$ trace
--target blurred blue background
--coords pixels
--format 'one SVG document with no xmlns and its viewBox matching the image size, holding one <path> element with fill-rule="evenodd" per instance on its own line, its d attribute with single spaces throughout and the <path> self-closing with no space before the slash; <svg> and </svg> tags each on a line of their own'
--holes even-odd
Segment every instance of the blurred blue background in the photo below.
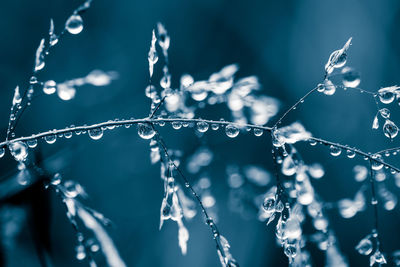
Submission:
<svg viewBox="0 0 400 267">
<path fill-rule="evenodd" d="M 150 103 L 143 93 L 148 81 L 147 55 L 152 31 L 158 21 L 164 22 L 171 38 L 170 65 L 173 86 L 177 88 L 181 74 L 190 73 L 196 80 L 205 79 L 212 73 L 231 63 L 239 63 L 239 76 L 256 75 L 260 80 L 264 94 L 278 98 L 285 109 L 322 80 L 326 61 L 332 51 L 342 47 L 349 37 L 354 37 L 349 53 L 348 64 L 361 72 L 361 87 L 374 92 L 381 87 L 399 84 L 400 53 L 398 28 L 400 24 L 400 3 L 396 1 L 230 1 L 226 0 L 180 1 L 113 1 L 95 0 L 90 10 L 84 14 L 84 31 L 76 36 L 67 35 L 55 48 L 47 60 L 46 70 L 40 76 L 41 80 L 53 79 L 59 81 L 84 76 L 94 69 L 111 70 L 119 72 L 119 79 L 106 87 L 85 86 L 78 89 L 75 99 L 65 103 L 54 95 L 38 98 L 24 115 L 16 133 L 21 136 L 71 125 L 91 124 L 116 118 L 143 117 L 147 115 Z M 167 222 L 159 232 L 159 212 L 163 191 L 158 168 L 152 166 L 148 157 L 148 143 L 139 138 L 134 127 L 106 132 L 101 141 L 94 141 L 84 135 L 52 144 L 39 143 L 40 151 L 44 158 L 56 155 L 63 161 L 61 172 L 65 178 L 80 181 L 90 196 L 88 204 L 108 216 L 116 224 L 109 231 L 128 266 L 219 266 L 214 243 L 207 228 L 199 215 L 186 224 L 190 234 L 187 256 L 182 256 L 178 247 L 176 223 Z M 257 139 L 247 133 L 229 141 L 223 132 L 208 132 L 200 139 L 189 129 L 174 131 L 167 125 L 161 130 L 168 147 L 182 149 L 187 156 L 206 141 L 216 155 L 208 174 L 212 182 L 212 192 L 217 200 L 219 227 L 232 244 L 231 252 L 242 266 L 280 266 L 288 264 L 281 248 L 276 245 L 273 227 L 255 220 L 255 213 L 244 217 L 228 207 L 229 189 L 226 183 L 225 164 L 256 164 L 272 170 L 269 136 Z M 81 1 L 39 0 L 2 1 L 0 9 L 0 100 L 0 123 L 3 127 L 0 136 L 4 140 L 13 91 L 16 85 L 26 85 L 33 65 L 35 51 L 41 38 L 47 35 L 50 17 L 54 19 L 56 31 L 61 29 L 69 15 Z M 377 110 L 371 97 L 354 92 L 339 90 L 334 96 L 316 95 L 310 97 L 286 122 L 300 120 L 314 136 L 358 147 L 372 152 L 400 144 L 397 140 L 390 142 L 381 131 L 373 131 L 370 126 Z M 324 200 L 331 201 L 353 196 L 360 186 L 353 178 L 352 167 L 363 159 L 332 158 L 325 148 L 299 145 L 306 162 L 321 162 L 326 170 L 326 176 L 313 184 Z M 368 258 L 357 254 L 354 247 L 361 238 L 368 234 L 373 225 L 372 210 L 369 209 L 346 221 L 335 210 L 328 214 L 340 245 L 351 266 L 368 265 Z M 51 236 L 55 266 L 85 266 L 74 258 L 74 236 L 59 200 L 51 193 Z M 10 266 L 39 266 L 28 229 L 23 229 L 14 248 L 5 255 Z M 380 210 L 383 252 L 392 252 L 400 247 L 399 212 L 397 208 L 391 212 Z M 8 154 L 0 163 L 3 176 L 17 167 Z M 323 253 L 311 248 L 316 266 L 324 265 Z M 392 116 L 395 122 L 400 120 L 399 108 L 393 103 Z M 208 119 L 227 118 L 225 113 L 209 112 Z M 392 181 L 387 181 L 392 191 L 399 193 Z M 388 160 L 395 164 L 400 161 L 393 157 Z"/>
</svg>

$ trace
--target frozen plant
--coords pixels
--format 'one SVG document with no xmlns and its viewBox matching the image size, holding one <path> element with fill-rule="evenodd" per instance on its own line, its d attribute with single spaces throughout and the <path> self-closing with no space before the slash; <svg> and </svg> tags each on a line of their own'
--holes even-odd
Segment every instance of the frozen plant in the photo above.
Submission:
<svg viewBox="0 0 400 267">
<path fill-rule="evenodd" d="M 232 202 L 251 206 L 257 210 L 257 219 L 275 227 L 276 238 L 291 266 L 312 266 L 312 256 L 308 246 L 314 243 L 326 256 L 326 266 L 348 266 L 346 256 L 341 250 L 327 211 L 334 208 L 342 218 L 351 218 L 366 210 L 369 203 L 374 213 L 374 220 L 371 231 L 353 245 L 360 254 L 369 256 L 370 266 L 385 264 L 388 258 L 383 250 L 378 225 L 378 203 L 382 201 L 384 209 L 391 211 L 396 207 L 398 200 L 396 195 L 390 191 L 385 181 L 392 177 L 400 186 L 400 169 L 384 161 L 382 154 L 388 156 L 400 152 L 400 148 L 390 148 L 377 152 L 369 153 L 357 148 L 316 137 L 298 121 L 284 124 L 287 115 L 297 109 L 312 94 L 331 96 L 339 89 L 347 89 L 366 94 L 372 98 L 377 108 L 377 115 L 373 118 L 372 129 L 379 129 L 381 124 L 384 136 L 390 139 L 396 138 L 399 128 L 390 118 L 390 110 L 380 105 L 388 105 L 400 98 L 400 87 L 392 86 L 369 92 L 358 87 L 361 81 L 359 73 L 346 65 L 352 38 L 347 41 L 344 46 L 331 54 L 325 67 L 323 80 L 286 110 L 279 112 L 280 103 L 277 99 L 259 94 L 261 86 L 256 76 L 236 77 L 239 65 L 231 64 L 212 74 L 206 80 L 197 80 L 190 74 L 182 75 L 179 88 L 172 88 L 168 51 L 171 41 L 165 26 L 159 22 L 151 34 L 148 56 L 149 72 L 149 82 L 144 93 L 150 101 L 149 114 L 146 118 L 113 120 L 90 125 L 74 126 L 42 132 L 28 136 L 16 137 L 15 130 L 21 117 L 41 91 L 48 95 L 56 93 L 60 99 L 67 101 L 77 96 L 77 88 L 85 84 L 96 86 L 106 86 L 118 77 L 116 73 L 96 70 L 81 78 L 70 79 L 64 82 L 40 81 L 40 74 L 45 68 L 47 55 L 66 33 L 79 34 L 83 29 L 82 13 L 90 7 L 92 1 L 88 0 L 78 7 L 68 19 L 63 30 L 56 35 L 52 19 L 48 36 L 40 41 L 36 54 L 33 73 L 29 79 L 29 87 L 22 91 L 17 85 L 14 92 L 6 140 L 0 143 L 0 156 L 4 157 L 7 149 L 18 164 L 20 185 L 29 185 L 30 170 L 44 174 L 48 172 L 32 160 L 32 153 L 42 139 L 48 144 L 53 144 L 60 138 L 68 139 L 75 135 L 87 134 L 92 140 L 100 140 L 106 132 L 122 126 L 136 125 L 138 136 L 149 143 L 151 164 L 159 164 L 164 193 L 160 198 L 160 230 L 168 219 L 177 224 L 177 240 L 183 255 L 191 248 L 188 242 L 190 235 L 187 224 L 200 211 L 215 243 L 216 249 L 221 265 L 225 267 L 239 266 L 228 240 L 217 227 L 217 206 L 207 170 L 214 159 L 215 152 L 205 144 L 185 159 L 182 151 L 169 149 L 159 129 L 169 123 L 173 129 L 194 128 L 199 139 L 210 131 L 223 131 L 228 138 L 235 138 L 241 134 L 251 134 L 272 145 L 270 156 L 275 168 L 267 170 L 262 166 L 253 165 L 239 166 L 230 163 L 226 167 L 227 179 Z M 101 250 L 110 266 L 126 266 L 103 226 L 111 224 L 102 214 L 83 204 L 86 193 L 78 182 L 62 180 L 57 172 L 49 175 L 43 185 L 55 191 L 64 205 L 68 219 L 76 233 L 76 257 L 80 260 L 86 259 L 90 266 L 96 266 L 92 253 Z M 318 145 L 325 146 L 332 157 L 343 155 L 350 160 L 356 157 L 364 157 L 366 164 L 354 166 L 354 180 L 361 184 L 358 191 L 353 195 L 328 204 L 313 186 L 314 180 L 323 178 L 325 171 L 321 163 L 305 162 L 297 145 L 301 142 L 308 142 L 311 148 Z M 198 118 L 199 109 L 211 105 L 225 106 L 230 114 L 230 120 Z M 161 80 L 156 82 L 154 76 L 161 59 Z M 392 252 L 393 263 L 399 264 L 399 250 Z M 306 221 L 312 221 L 312 232 L 305 230 Z M 197 181 L 189 180 L 186 173 L 199 176 Z M 81 227 L 89 229 L 93 236 L 88 238 Z M 181 167 L 186 162 L 186 168 Z"/>
</svg>

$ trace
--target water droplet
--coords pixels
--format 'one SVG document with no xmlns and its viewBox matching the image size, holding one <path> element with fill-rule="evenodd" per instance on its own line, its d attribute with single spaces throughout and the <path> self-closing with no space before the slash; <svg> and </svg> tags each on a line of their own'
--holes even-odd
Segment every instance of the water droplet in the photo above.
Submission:
<svg viewBox="0 0 400 267">
<path fill-rule="evenodd" d="M 197 125 L 197 130 L 200 132 L 204 133 L 205 132 L 209 129 L 209 124 L 207 122 L 201 121 L 199 122 L 197 122 L 196 127 Z"/>
<path fill-rule="evenodd" d="M 382 169 L 383 165 L 383 163 L 373 160 L 372 160 L 371 164 L 371 168 L 374 170 L 378 170 Z M 375 155 L 371 157 L 374 159 L 381 160 L 382 157 L 380 155 L 378 156 L 379 155 Z"/>
<path fill-rule="evenodd" d="M 332 145 L 330 147 L 330 154 L 333 156 L 338 156 L 340 155 L 342 151 L 340 150 L 342 149 L 336 146 Z"/>
<path fill-rule="evenodd" d="M 231 124 L 230 124 L 226 126 L 225 131 L 226 135 L 231 138 L 233 138 L 237 137 L 239 133 L 239 129 L 235 126 Z"/>
<path fill-rule="evenodd" d="M 317 141 L 312 139 L 310 139 L 309 142 L 310 145 L 313 146 L 317 145 Z"/>
<path fill-rule="evenodd" d="M 70 100 L 74 98 L 76 93 L 76 89 L 73 87 L 67 85 L 63 83 L 64 84 L 58 84 L 57 89 L 57 93 L 60 99 L 66 101 Z"/>
<path fill-rule="evenodd" d="M 386 108 L 383 108 L 379 110 L 380 115 L 385 119 L 389 119 L 390 117 L 390 110 Z"/>
<path fill-rule="evenodd" d="M 28 146 L 29 147 L 31 148 L 35 148 L 37 145 L 38 144 L 37 139 L 30 139 L 32 140 L 27 140 L 27 142 L 26 142 Z"/>
<path fill-rule="evenodd" d="M 368 255 L 372 252 L 373 248 L 373 244 L 369 238 L 369 236 L 367 236 L 367 237 L 363 239 L 359 242 L 355 248 L 359 254 L 360 253 L 362 255 Z"/>
<path fill-rule="evenodd" d="M 388 87 L 382 88 L 378 90 L 378 94 L 380 101 L 384 104 L 389 104 L 393 102 L 395 98 L 395 93 L 399 88 L 396 86 L 390 86 L 392 87 Z"/>
<path fill-rule="evenodd" d="M 178 121 L 173 121 L 171 124 L 173 129 L 177 130 L 182 128 L 182 123 Z"/>
<path fill-rule="evenodd" d="M 18 141 L 17 142 L 13 142 L 9 144 L 9 149 L 11 153 L 12 156 L 18 161 L 23 161 L 27 158 L 28 154 L 28 149 L 25 143 Z"/>
<path fill-rule="evenodd" d="M 72 137 L 72 132 L 68 131 L 70 132 L 65 132 L 64 135 L 64 137 L 68 139 Z"/>
<path fill-rule="evenodd" d="M 283 174 L 287 176 L 291 176 L 295 174 L 296 172 L 296 163 L 295 165 L 294 161 L 291 156 L 288 156 L 284 158 L 282 165 L 282 170 L 281 170 Z"/>
<path fill-rule="evenodd" d="M 66 23 L 65 27 L 68 32 L 72 34 L 79 34 L 83 29 L 83 21 L 80 15 L 76 14 L 74 14 L 70 16 L 66 22 Z"/>
<path fill-rule="evenodd" d="M 85 247 L 81 244 L 76 247 L 76 259 L 82 261 L 80 260 L 84 260 L 86 257 Z"/>
<path fill-rule="evenodd" d="M 90 138 L 94 140 L 98 140 L 102 138 L 103 134 L 103 130 L 100 128 L 93 128 L 95 129 L 90 129 L 88 132 Z"/>
<path fill-rule="evenodd" d="M 324 82 L 324 89 L 323 93 L 326 95 L 332 95 L 336 92 L 336 88 L 334 84 L 330 80 L 326 79 Z"/>
<path fill-rule="evenodd" d="M 317 85 L 317 91 L 319 92 L 323 92 L 325 89 L 324 84 L 321 83 Z"/>
<path fill-rule="evenodd" d="M 263 203 L 263 207 L 265 211 L 271 214 L 274 212 L 275 212 L 275 198 L 272 196 L 270 196 L 265 198 Z"/>
<path fill-rule="evenodd" d="M 141 138 L 146 139 L 150 139 L 154 137 L 156 133 L 153 128 L 151 124 L 145 123 L 139 123 L 138 126 L 138 133 Z"/>
<path fill-rule="evenodd" d="M 31 85 L 39 83 L 38 82 L 38 80 L 36 76 L 32 76 L 29 81 Z"/>
<path fill-rule="evenodd" d="M 348 67 L 344 67 L 341 72 L 343 76 L 343 80 L 342 81 L 344 86 L 353 88 L 357 87 L 360 83 L 360 74 L 352 68 Z"/>
<path fill-rule="evenodd" d="M 379 121 L 377 116 L 377 114 L 374 118 L 372 126 L 372 129 L 378 129 L 379 127 Z"/>
<path fill-rule="evenodd" d="M 390 120 L 386 120 L 384 125 L 383 127 L 383 131 L 386 137 L 390 138 L 391 139 L 395 138 L 397 135 L 399 130 L 397 126 L 391 121 Z"/>
<path fill-rule="evenodd" d="M 48 144 L 51 144 L 55 143 L 57 138 L 56 139 L 56 135 L 47 135 L 49 136 L 45 136 L 44 139 Z"/>
<path fill-rule="evenodd" d="M 253 132 L 255 136 L 257 136 L 258 137 L 263 135 L 263 129 L 255 128 L 254 128 Z"/>
<path fill-rule="evenodd" d="M 2 158 L 5 154 L 5 149 L 6 148 L 2 147 L 0 149 L 0 158 Z"/>
<path fill-rule="evenodd" d="M 51 95 L 49 94 L 54 94 L 56 91 L 56 82 L 53 80 L 49 80 L 45 82 L 43 88 L 43 92 L 46 94 Z"/>
<path fill-rule="evenodd" d="M 347 150 L 346 153 L 347 157 L 351 159 L 355 157 L 356 153 L 355 152 L 351 150 Z"/>
<path fill-rule="evenodd" d="M 219 124 L 211 124 L 211 129 L 215 131 L 219 129 Z"/>
</svg>

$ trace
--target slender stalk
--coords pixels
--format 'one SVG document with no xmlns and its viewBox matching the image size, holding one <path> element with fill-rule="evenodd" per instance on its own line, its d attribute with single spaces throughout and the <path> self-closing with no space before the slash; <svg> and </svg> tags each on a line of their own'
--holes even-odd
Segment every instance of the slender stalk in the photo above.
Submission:
<svg viewBox="0 0 400 267">
<path fill-rule="evenodd" d="M 246 127 L 253 129 L 260 129 L 270 132 L 274 129 L 270 127 L 250 124 L 245 124 L 237 123 L 226 121 L 218 121 L 202 119 L 171 118 L 157 118 L 153 119 L 145 118 L 140 119 L 130 119 L 115 121 L 109 121 L 91 125 L 87 126 L 79 126 L 66 128 L 62 129 L 52 130 L 24 137 L 20 137 L 4 141 L 0 143 L 0 147 L 4 147 L 14 142 L 24 142 L 41 138 L 48 136 L 57 135 L 76 132 L 81 131 L 88 131 L 92 129 L 103 128 L 110 126 L 116 126 L 131 125 L 141 123 L 157 124 L 165 122 L 186 122 L 190 123 L 205 122 L 210 124 L 227 125 L 234 125 L 239 128 Z M 363 151 L 359 149 L 326 140 L 319 138 L 311 137 L 307 140 L 312 140 L 320 143 L 326 145 L 332 145 L 340 148 L 344 150 L 348 150 L 353 152 L 368 159 L 382 164 L 387 167 L 391 168 L 397 172 L 400 172 L 400 169 L 392 165 L 385 162 L 378 158 L 373 158 L 373 154 L 368 153 Z"/>
<path fill-rule="evenodd" d="M 157 141 L 169 161 L 182 178 L 186 188 L 192 193 L 198 203 L 203 214 L 206 220 L 207 225 L 209 226 L 213 235 L 213 238 L 216 244 L 217 249 L 220 253 L 224 253 L 224 251 L 219 241 L 220 232 L 219 231 L 216 224 L 208 214 L 204 206 L 200 197 L 194 189 L 187 178 L 183 173 L 180 168 L 176 165 L 169 155 L 168 150 L 161 136 L 157 130 L 153 127 L 153 129 L 155 129 L 157 136 Z"/>
<path fill-rule="evenodd" d="M 283 114 L 273 126 L 272 128 L 276 128 L 282 121 L 292 110 L 296 109 L 299 104 L 304 102 L 305 99 L 314 92 L 318 89 L 318 86 L 317 86 L 311 90 L 302 97 L 292 106 Z"/>
</svg>

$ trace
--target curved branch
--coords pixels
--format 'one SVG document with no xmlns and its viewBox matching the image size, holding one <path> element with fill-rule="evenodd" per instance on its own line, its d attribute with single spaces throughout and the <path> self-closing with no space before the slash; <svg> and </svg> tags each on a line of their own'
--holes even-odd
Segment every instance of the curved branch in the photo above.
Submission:
<svg viewBox="0 0 400 267">
<path fill-rule="evenodd" d="M 49 131 L 31 135 L 31 136 L 15 138 L 10 140 L 6 140 L 0 143 L 0 147 L 4 147 L 14 142 L 24 142 L 41 138 L 48 136 L 57 135 L 82 131 L 88 131 L 93 129 L 104 128 L 111 126 L 115 126 L 130 125 L 142 123 L 156 124 L 168 122 L 185 122 L 190 123 L 205 122 L 210 124 L 227 125 L 233 125 L 239 128 L 243 128 L 244 127 L 252 129 L 260 129 L 271 133 L 274 129 L 270 127 L 250 124 L 244 124 L 227 121 L 218 121 L 202 119 L 169 118 L 156 118 L 154 119 L 146 118 L 140 119 L 130 119 L 115 121 L 109 121 L 87 126 L 79 126 Z M 333 145 L 342 149 L 351 151 L 359 155 L 381 164 L 398 172 L 400 172 L 400 168 L 394 166 L 385 162 L 378 158 L 373 157 L 375 154 L 368 153 L 356 148 L 354 148 L 344 145 L 319 138 L 311 137 L 307 140 L 313 140 L 325 145 Z"/>
</svg>

